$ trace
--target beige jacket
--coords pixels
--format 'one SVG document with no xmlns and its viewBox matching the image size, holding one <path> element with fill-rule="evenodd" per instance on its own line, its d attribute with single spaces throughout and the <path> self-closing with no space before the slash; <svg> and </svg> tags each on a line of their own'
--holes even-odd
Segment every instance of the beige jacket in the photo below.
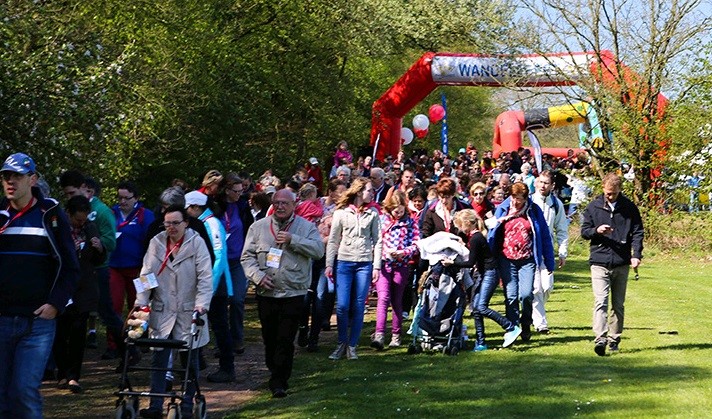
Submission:
<svg viewBox="0 0 712 419">
<path fill-rule="evenodd" d="M 267 290 L 261 287 L 257 288 L 258 295 L 276 298 L 287 298 L 306 294 L 311 282 L 311 273 L 312 259 L 321 259 L 324 254 L 324 245 L 314 224 L 299 216 L 292 216 L 292 218 L 281 224 L 272 217 L 266 217 L 252 224 L 248 230 L 241 258 L 241 264 L 248 279 L 258 285 L 265 276 L 269 276 L 274 284 L 274 290 Z M 283 251 L 278 268 L 267 267 L 267 256 L 272 248 L 279 248 Z M 275 236 L 280 230 L 285 229 L 292 235 L 291 242 L 287 245 L 278 246 L 275 242 Z"/>
<path fill-rule="evenodd" d="M 186 229 L 184 241 L 173 260 L 168 262 L 160 275 L 159 272 L 166 253 L 167 237 L 165 230 L 158 234 L 150 242 L 148 250 L 144 257 L 141 275 L 152 273 L 156 275 L 159 285 L 151 291 L 142 292 L 137 294 L 135 305 L 148 305 L 150 297 L 151 314 L 149 318 L 150 338 L 171 338 L 192 342 L 191 335 L 192 315 L 195 307 L 200 306 L 209 309 L 213 293 L 212 282 L 212 264 L 205 241 L 193 229 Z M 207 324 L 207 315 L 205 315 L 206 324 L 201 331 L 198 342 L 193 342 L 192 347 L 202 347 L 210 341 Z"/>
<path fill-rule="evenodd" d="M 382 245 L 381 240 L 379 215 L 376 209 L 370 208 L 358 214 L 352 206 L 334 211 L 329 238 L 327 244 L 326 266 L 333 268 L 334 262 L 338 254 L 338 260 L 356 262 L 373 262 L 373 269 L 380 269 Z M 379 256 L 374 258 L 374 254 Z"/>
</svg>

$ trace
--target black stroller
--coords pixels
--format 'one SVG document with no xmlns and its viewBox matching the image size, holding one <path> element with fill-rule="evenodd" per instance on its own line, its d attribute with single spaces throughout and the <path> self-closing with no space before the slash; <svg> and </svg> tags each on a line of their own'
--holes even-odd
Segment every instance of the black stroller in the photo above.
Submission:
<svg viewBox="0 0 712 419">
<path fill-rule="evenodd" d="M 138 417 L 139 411 L 139 397 L 164 397 L 170 399 L 167 414 L 167 419 L 182 419 L 180 404 L 190 379 L 194 381 L 196 390 L 193 411 L 193 417 L 197 419 L 207 419 L 207 408 L 205 398 L 201 393 L 198 381 L 193 377 L 197 377 L 196 371 L 192 371 L 191 360 L 198 355 L 198 348 L 193 348 L 190 342 L 173 339 L 154 339 L 144 338 L 132 339 L 126 336 L 126 348 L 119 390 L 114 393 L 117 397 L 115 419 L 133 419 Z M 163 369 L 151 367 L 129 366 L 129 350 L 130 346 L 161 348 L 165 350 L 187 350 L 186 369 L 174 368 Z M 179 391 L 167 391 L 163 393 L 153 393 L 149 391 L 136 391 L 131 384 L 129 377 L 129 371 L 171 371 L 182 375 L 181 385 Z M 193 314 L 191 329 L 192 340 L 197 341 L 205 321 L 196 310 Z M 126 319 L 132 318 L 133 310 Z M 126 324 L 124 328 L 128 332 Z"/>
<path fill-rule="evenodd" d="M 464 313 L 467 302 L 467 294 L 464 283 L 463 270 L 458 268 L 445 267 L 439 262 L 434 265 L 423 275 L 419 289 L 419 299 L 409 333 L 413 334 L 413 340 L 408 349 L 408 354 L 414 354 L 426 351 L 440 351 L 447 355 L 457 355 L 465 346 L 464 338 L 462 330 Z"/>
</svg>

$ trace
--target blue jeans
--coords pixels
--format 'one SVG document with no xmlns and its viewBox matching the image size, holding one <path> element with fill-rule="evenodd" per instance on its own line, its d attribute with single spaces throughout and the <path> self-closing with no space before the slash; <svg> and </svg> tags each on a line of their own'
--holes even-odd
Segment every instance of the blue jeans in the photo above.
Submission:
<svg viewBox="0 0 712 419">
<path fill-rule="evenodd" d="M 166 371 L 168 368 L 170 356 L 173 351 L 169 349 L 165 349 L 153 352 L 151 367 L 158 369 L 151 372 L 151 393 L 165 393 L 166 389 Z M 196 392 L 195 380 L 199 378 L 199 368 L 198 359 L 199 349 L 194 349 L 191 355 L 188 383 L 183 394 L 181 405 L 181 410 L 186 411 L 191 411 L 194 404 L 193 400 Z M 163 410 L 163 397 L 151 397 L 150 402 L 150 408 Z M 182 368 L 186 369 L 188 351 L 179 351 Z M 182 380 L 186 377 L 181 374 L 180 380 Z"/>
<path fill-rule="evenodd" d="M 358 343 L 363 325 L 365 303 L 371 282 L 373 267 L 372 262 L 354 262 L 339 260 L 336 269 L 336 306 L 338 337 L 339 343 L 347 342 L 349 346 L 355 347 Z"/>
<path fill-rule="evenodd" d="M 501 256 L 499 259 L 500 268 L 505 294 L 506 316 L 512 323 L 517 324 L 521 323 L 523 328 L 530 327 L 532 323 L 532 309 L 533 291 L 534 273 L 536 266 L 533 257 L 521 260 L 511 260 Z M 521 320 L 520 317 L 520 309 L 519 304 L 521 300 Z"/>
<path fill-rule="evenodd" d="M 233 295 L 230 304 L 230 327 L 233 346 L 242 346 L 244 343 L 244 316 L 245 311 L 244 306 L 248 285 L 247 279 L 239 260 L 229 261 L 229 267 L 232 280 Z"/>
<path fill-rule="evenodd" d="M 51 351 L 56 330 L 56 321 L 38 318 L 22 317 L 0 316 L 0 418 L 42 418 L 42 398 L 39 390 L 45 367 Z"/>
<path fill-rule="evenodd" d="M 515 324 L 495 310 L 489 308 L 489 304 L 497 286 L 499 277 L 497 269 L 486 270 L 479 287 L 473 299 L 474 303 L 474 321 L 476 333 L 476 343 L 479 345 L 485 345 L 485 339 L 484 316 L 496 322 L 506 331 L 513 329 Z"/>
</svg>

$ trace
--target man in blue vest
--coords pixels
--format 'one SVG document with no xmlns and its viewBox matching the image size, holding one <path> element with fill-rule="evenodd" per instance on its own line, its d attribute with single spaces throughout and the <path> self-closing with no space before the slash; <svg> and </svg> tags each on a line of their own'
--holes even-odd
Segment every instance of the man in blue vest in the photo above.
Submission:
<svg viewBox="0 0 712 419">
<path fill-rule="evenodd" d="M 0 203 L 0 418 L 42 418 L 42 400 L 39 390 L 45 366 L 49 357 L 56 329 L 56 318 L 64 309 L 73 293 L 79 278 L 80 272 L 68 219 L 56 200 L 44 197 L 37 186 L 38 177 L 34 161 L 27 154 L 15 153 L 6 159 L 0 171 L 5 196 Z"/>
</svg>

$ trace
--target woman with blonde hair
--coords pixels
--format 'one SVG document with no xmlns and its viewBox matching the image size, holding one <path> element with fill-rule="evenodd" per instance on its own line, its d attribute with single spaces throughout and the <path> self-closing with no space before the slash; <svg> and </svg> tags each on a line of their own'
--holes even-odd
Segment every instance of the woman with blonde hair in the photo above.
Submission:
<svg viewBox="0 0 712 419">
<path fill-rule="evenodd" d="M 443 260 L 443 265 L 447 266 L 451 265 L 463 268 L 474 268 L 478 275 L 472 275 L 479 279 L 475 285 L 472 301 L 474 312 L 474 322 L 476 334 L 475 345 L 473 351 L 478 352 L 486 350 L 487 346 L 485 341 L 484 316 L 498 323 L 505 331 L 503 347 L 509 347 L 521 333 L 521 328 L 493 309 L 489 308 L 489 302 L 497 286 L 499 279 L 497 267 L 497 261 L 487 243 L 484 221 L 477 214 L 475 210 L 466 209 L 455 213 L 454 223 L 461 232 L 468 237 L 467 246 L 470 251 L 469 260 L 462 262 L 454 263 L 448 260 Z"/>
<path fill-rule="evenodd" d="M 492 216 L 494 211 L 495 207 L 487 198 L 487 188 L 485 184 L 481 182 L 476 182 L 469 188 L 471 206 L 476 212 L 479 217 L 483 220 Z"/>
<path fill-rule="evenodd" d="M 408 282 L 409 264 L 410 259 L 419 251 L 415 243 L 419 238 L 419 231 L 417 222 L 408 215 L 406 195 L 401 191 L 396 189 L 385 201 L 383 207 L 384 213 L 381 217 L 381 230 L 382 254 L 378 257 L 382 258 L 380 275 L 376 284 L 378 296 L 376 326 L 376 331 L 371 346 L 379 350 L 383 349 L 387 318 L 388 306 L 391 305 L 393 309 L 392 318 L 392 337 L 389 347 L 399 347 L 401 342 L 400 336 L 403 317 L 403 294 Z"/>
<path fill-rule="evenodd" d="M 371 205 L 374 193 L 373 186 L 368 178 L 357 178 L 339 200 L 334 213 L 327 245 L 325 276 L 334 281 L 334 268 L 336 272 L 336 305 L 338 336 L 338 347 L 328 358 L 335 360 L 345 357 L 357 360 L 356 347 L 362 331 L 365 303 L 371 281 L 378 280 L 381 267 L 381 241 L 378 210 Z"/>
</svg>

